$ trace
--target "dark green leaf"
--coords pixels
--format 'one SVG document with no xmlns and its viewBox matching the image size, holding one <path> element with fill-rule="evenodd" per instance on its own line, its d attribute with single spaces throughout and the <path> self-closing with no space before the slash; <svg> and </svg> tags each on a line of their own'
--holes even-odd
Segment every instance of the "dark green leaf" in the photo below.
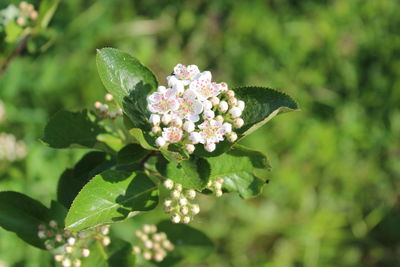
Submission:
<svg viewBox="0 0 400 267">
<path fill-rule="evenodd" d="M 56 221 L 60 227 L 64 227 L 65 222 L 65 218 L 67 214 L 68 211 L 65 206 L 60 203 L 57 201 L 52 200 L 51 203 L 49 213 L 49 218 Z"/>
<path fill-rule="evenodd" d="M 203 233 L 189 226 L 182 224 L 174 224 L 169 221 L 161 221 L 157 226 L 159 230 L 166 233 L 170 241 L 174 244 L 175 248 L 172 252 L 170 257 L 181 257 L 190 261 L 203 261 L 214 249 L 214 245 L 212 241 Z"/>
<path fill-rule="evenodd" d="M 97 51 L 97 65 L 99 74 L 102 81 L 107 90 L 113 95 L 117 103 L 122 107 L 124 111 L 131 120 L 135 128 L 147 129 L 151 128 L 148 119 L 150 114 L 147 108 L 147 95 L 151 92 L 157 89 L 158 83 L 153 73 L 136 59 L 129 54 L 112 48 L 104 48 Z"/>
<path fill-rule="evenodd" d="M 69 208 L 76 196 L 82 188 L 91 178 L 114 165 L 113 161 L 107 159 L 107 154 L 103 152 L 89 152 L 76 164 L 74 168 L 70 169 L 66 169 L 61 176 L 58 182 L 57 193 L 57 198 L 59 202 L 63 204 L 67 208 Z"/>
<path fill-rule="evenodd" d="M 48 223 L 49 219 L 49 210 L 43 204 L 23 194 L 10 191 L 0 192 L 0 226 L 6 230 L 14 232 L 24 241 L 38 248 L 44 248 L 44 241 L 38 238 L 38 225 Z"/>
<path fill-rule="evenodd" d="M 152 210 L 157 205 L 159 192 L 156 185 L 143 173 L 130 173 L 122 171 L 112 170 L 108 170 L 98 175 L 97 175 L 86 184 L 75 199 L 71 206 L 66 219 L 66 228 L 78 231 L 95 226 L 124 220 L 131 212 Z"/>
<path fill-rule="evenodd" d="M 139 162 L 150 152 L 142 148 L 140 145 L 136 144 L 128 144 L 119 151 L 117 155 L 117 160 L 118 164 L 125 165 L 127 165 Z"/>
<path fill-rule="evenodd" d="M 221 177 L 224 179 L 223 188 L 230 192 L 238 192 L 244 199 L 258 195 L 261 191 L 265 181 L 255 175 L 255 169 L 270 169 L 270 167 L 266 156 L 261 152 L 255 151 L 236 144 L 231 150 L 217 157 L 206 158 L 211 167 L 211 172 L 210 179 L 215 179 Z"/>
<path fill-rule="evenodd" d="M 42 139 L 45 142 L 51 147 L 56 148 L 66 148 L 72 145 L 79 145 L 85 147 L 93 148 L 96 144 L 98 135 L 105 132 L 103 128 L 99 126 L 89 115 L 87 109 L 79 112 L 59 111 L 52 117 L 46 126 L 44 131 L 44 135 Z"/>
<path fill-rule="evenodd" d="M 162 175 L 169 178 L 175 182 L 181 184 L 186 188 L 191 188 L 199 190 L 203 189 L 207 184 L 209 179 L 210 173 L 210 165 L 206 160 L 201 158 L 193 157 L 188 160 L 182 161 L 178 163 L 176 162 L 169 162 L 164 159 L 160 157 L 160 158 L 157 164 L 157 168 Z"/>
</svg>

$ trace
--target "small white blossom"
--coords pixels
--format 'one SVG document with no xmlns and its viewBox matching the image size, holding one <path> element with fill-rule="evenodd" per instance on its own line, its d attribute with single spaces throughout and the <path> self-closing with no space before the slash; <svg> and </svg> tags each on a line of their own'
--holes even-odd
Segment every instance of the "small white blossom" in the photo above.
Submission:
<svg viewBox="0 0 400 267">
<path fill-rule="evenodd" d="M 186 194 L 189 199 L 194 199 L 196 196 L 196 191 L 192 189 L 190 189 L 186 191 Z"/>
<path fill-rule="evenodd" d="M 228 90 L 227 89 L 226 94 L 229 98 L 233 98 L 235 96 L 235 92 L 232 90 Z"/>
<path fill-rule="evenodd" d="M 235 97 L 231 97 L 233 98 L 229 98 L 228 103 L 230 106 L 236 106 L 238 101 L 237 100 Z"/>
<path fill-rule="evenodd" d="M 200 118 L 199 115 L 203 110 L 203 106 L 201 102 L 196 98 L 196 93 L 192 90 L 186 90 L 182 97 L 178 99 L 179 105 L 178 109 L 174 111 L 174 114 L 180 118 L 189 120 L 193 122 L 197 122 Z"/>
<path fill-rule="evenodd" d="M 170 190 L 173 188 L 174 184 L 174 182 L 170 179 L 166 179 L 163 184 L 164 184 L 165 188 L 169 189 Z"/>
<path fill-rule="evenodd" d="M 179 199 L 179 204 L 182 206 L 184 206 L 188 204 L 188 202 L 186 198 L 183 198 Z"/>
<path fill-rule="evenodd" d="M 195 124 L 191 121 L 187 121 L 183 124 L 183 128 L 186 132 L 190 132 L 189 133 L 194 131 L 195 129 Z"/>
<path fill-rule="evenodd" d="M 173 127 L 164 128 L 162 132 L 162 136 L 167 142 L 176 143 L 180 141 L 182 139 L 183 133 L 182 129 L 177 127 L 171 126 Z"/>
<path fill-rule="evenodd" d="M 190 154 L 192 154 L 194 152 L 195 148 L 196 147 L 192 144 L 186 144 L 185 147 L 186 151 Z"/>
<path fill-rule="evenodd" d="M 186 66 L 182 64 L 179 64 L 174 67 L 174 75 L 175 75 L 177 79 L 181 80 L 184 84 L 185 85 L 187 85 L 201 73 L 196 65 L 192 65 Z"/>
<path fill-rule="evenodd" d="M 76 240 L 74 237 L 70 237 L 69 239 L 68 237 L 67 243 L 72 246 L 75 244 Z"/>
<path fill-rule="evenodd" d="M 215 115 L 214 111 L 210 110 L 207 110 L 203 112 L 203 118 L 206 119 L 212 119 L 216 116 Z"/>
<path fill-rule="evenodd" d="M 190 89 L 196 92 L 197 97 L 202 101 L 204 101 L 211 97 L 216 96 L 220 93 L 220 88 L 217 83 L 213 82 L 211 82 L 211 77 L 206 76 L 202 76 L 197 80 L 193 81 L 190 85 Z"/>
<path fill-rule="evenodd" d="M 215 143 L 207 143 L 204 147 L 206 151 L 211 152 L 213 152 L 216 148 L 216 147 Z"/>
<path fill-rule="evenodd" d="M 64 256 L 60 254 L 58 254 L 54 256 L 55 261 L 57 262 L 61 262 L 62 261 Z"/>
<path fill-rule="evenodd" d="M 166 207 L 170 207 L 172 203 L 172 200 L 168 199 L 164 201 L 164 206 Z"/>
<path fill-rule="evenodd" d="M 160 123 L 161 119 L 159 115 L 157 114 L 151 114 L 150 119 L 149 119 L 151 124 L 156 125 L 158 125 Z"/>
<path fill-rule="evenodd" d="M 175 75 L 172 75 L 167 77 L 168 85 L 169 86 L 177 92 L 177 94 L 182 94 L 184 91 L 184 86 L 185 86 L 184 82 L 178 79 Z"/>
<path fill-rule="evenodd" d="M 229 112 L 232 118 L 236 118 L 241 116 L 242 112 L 242 110 L 238 107 L 234 107 L 232 108 L 231 108 Z"/>
<path fill-rule="evenodd" d="M 103 236 L 102 243 L 104 246 L 108 246 L 111 242 L 111 239 L 107 236 L 105 236 L 104 238 Z"/>
<path fill-rule="evenodd" d="M 159 147 L 163 147 L 166 143 L 166 140 L 162 137 L 158 137 L 155 142 L 157 143 L 155 144 Z"/>
<path fill-rule="evenodd" d="M 203 139 L 201 143 L 207 143 L 205 144 L 213 143 L 217 143 L 224 140 L 223 139 L 224 130 L 221 123 L 215 120 L 207 120 L 198 126 L 201 130 L 200 134 L 202 138 Z M 213 150 L 216 148 L 212 149 Z"/>
<path fill-rule="evenodd" d="M 236 133 L 235 132 L 231 132 L 227 134 L 227 137 L 228 141 L 233 142 L 235 142 L 237 139 L 238 138 Z"/>
<path fill-rule="evenodd" d="M 188 224 L 191 220 L 192 219 L 188 216 L 184 216 L 182 220 L 184 222 L 182 223 Z"/>
<path fill-rule="evenodd" d="M 175 214 L 171 217 L 171 221 L 174 223 L 179 223 L 181 221 L 181 217 L 177 214 Z"/>
<path fill-rule="evenodd" d="M 236 118 L 234 122 L 234 127 L 237 128 L 241 128 L 244 124 L 244 120 L 241 118 Z"/>
<path fill-rule="evenodd" d="M 65 267 L 70 267 L 71 266 L 71 262 L 70 259 L 66 258 L 67 259 L 62 260 L 62 266 Z"/>
<path fill-rule="evenodd" d="M 200 207 L 196 204 L 191 206 L 193 207 L 191 209 L 193 214 L 195 215 L 199 213 L 200 211 Z"/>
<path fill-rule="evenodd" d="M 181 118 L 177 117 L 174 117 L 171 121 L 170 123 L 174 126 L 177 127 L 181 127 L 183 123 Z"/>
<path fill-rule="evenodd" d="M 227 102 L 225 101 L 221 101 L 219 104 L 219 108 L 220 112 L 225 113 L 228 109 L 229 107 Z"/>
<path fill-rule="evenodd" d="M 109 102 L 113 101 L 113 95 L 109 93 L 108 92 L 105 96 L 105 100 Z"/>
<path fill-rule="evenodd" d="M 227 122 L 224 122 L 222 126 L 224 133 L 228 133 L 232 132 L 232 124 L 231 124 Z"/>
<path fill-rule="evenodd" d="M 204 110 L 206 111 L 211 109 L 213 105 L 211 102 L 212 101 L 207 100 L 202 103 L 203 105 Z M 215 97 L 215 98 L 219 99 L 216 97 Z"/>
<path fill-rule="evenodd" d="M 163 115 L 161 120 L 163 124 L 168 125 L 172 119 L 172 116 L 169 114 L 165 114 Z"/>
<path fill-rule="evenodd" d="M 191 132 L 189 138 L 189 139 L 193 144 L 202 143 L 203 143 L 203 138 L 199 132 Z"/>
<path fill-rule="evenodd" d="M 159 92 L 159 91 L 155 92 L 148 97 L 148 108 L 152 113 L 165 114 L 171 111 L 174 111 L 178 109 L 179 105 L 179 103 L 176 95 L 176 91 L 172 89 L 167 89 L 164 91 Z"/>
</svg>

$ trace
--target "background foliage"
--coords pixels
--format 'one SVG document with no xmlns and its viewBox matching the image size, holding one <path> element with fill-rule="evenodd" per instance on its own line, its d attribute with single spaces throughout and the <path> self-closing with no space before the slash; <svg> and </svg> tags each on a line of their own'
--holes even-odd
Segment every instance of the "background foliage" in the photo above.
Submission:
<svg viewBox="0 0 400 267">
<path fill-rule="evenodd" d="M 303 111 L 276 118 L 241 143 L 266 151 L 273 167 L 269 183 L 261 197 L 244 202 L 235 194 L 216 200 L 208 196 L 201 199 L 202 212 L 193 225 L 202 229 L 217 243 L 217 251 L 200 266 L 398 266 L 400 262 L 399 202 L 400 150 L 400 35 L 400 7 L 395 0 L 279 1 L 179 1 L 69 0 L 62 1 L 50 25 L 56 35 L 53 45 L 43 54 L 24 54 L 13 61 L 6 73 L 0 79 L 0 98 L 6 105 L 7 120 L 0 124 L 0 131 L 12 133 L 27 143 L 29 152 L 25 160 L 0 169 L 0 190 L 13 190 L 22 192 L 47 204 L 56 196 L 56 183 L 63 170 L 74 165 L 85 151 L 56 151 L 46 147 L 38 141 L 48 118 L 60 109 L 78 110 L 92 105 L 95 100 L 101 100 L 105 92 L 96 71 L 95 52 L 97 48 L 112 46 L 132 53 L 160 77 L 165 77 L 176 63 L 195 63 L 202 69 L 210 69 L 218 80 L 228 82 L 232 87 L 250 84 L 281 88 L 299 101 Z M 0 230 L 0 266 L 47 266 L 49 255 L 25 244 L 12 233 Z M 167 217 L 160 211 L 154 215 L 143 215 L 113 228 L 113 234 L 129 241 L 133 240 L 134 230 L 144 222 L 156 222 Z M 1 8 L 18 1 L 0 1 Z M 36 7 L 39 1 L 31 1 Z"/>
</svg>

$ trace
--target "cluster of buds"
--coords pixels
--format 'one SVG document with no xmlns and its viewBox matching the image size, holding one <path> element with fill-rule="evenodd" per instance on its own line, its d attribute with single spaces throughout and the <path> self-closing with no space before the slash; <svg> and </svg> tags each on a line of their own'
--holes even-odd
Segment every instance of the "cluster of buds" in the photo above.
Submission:
<svg viewBox="0 0 400 267">
<path fill-rule="evenodd" d="M 16 161 L 23 159 L 26 155 L 27 154 L 27 150 L 24 142 L 20 141 L 17 141 L 15 136 L 11 134 L 1 133 L 0 134 L 0 161 L 7 161 L 11 162 Z"/>
<path fill-rule="evenodd" d="M 168 240 L 167 235 L 163 232 L 157 232 L 157 228 L 155 225 L 151 225 L 145 224 L 141 230 L 136 231 L 136 235 L 141 242 L 137 245 L 133 247 L 133 253 L 136 255 L 141 255 L 146 260 L 153 260 L 157 262 L 163 261 L 166 256 L 168 251 L 172 251 L 174 249 L 174 245 Z"/>
<path fill-rule="evenodd" d="M 63 267 L 80 267 L 82 263 L 81 259 L 89 256 L 90 254 L 89 245 L 95 240 L 99 240 L 103 246 L 108 246 L 112 240 L 108 237 L 109 229 L 109 225 L 102 226 L 95 228 L 95 230 L 91 232 L 72 232 L 59 227 L 56 221 L 52 220 L 48 225 L 42 224 L 38 226 L 38 237 L 45 240 L 45 248 L 54 252 L 54 258 L 56 262 L 60 262 Z"/>
<path fill-rule="evenodd" d="M 98 116 L 101 120 L 102 119 L 108 118 L 113 120 L 119 116 L 121 116 L 124 114 L 123 113 L 122 109 L 118 108 L 114 110 L 110 110 L 109 104 L 113 105 L 114 106 L 116 106 L 114 102 L 113 96 L 111 94 L 107 93 L 104 98 L 105 98 L 105 101 L 109 103 L 108 104 L 99 102 L 101 101 L 96 101 L 94 104 L 94 106 L 98 114 Z"/>
<path fill-rule="evenodd" d="M 194 216 L 200 212 L 199 204 L 191 203 L 190 200 L 193 200 L 196 196 L 196 191 L 192 189 L 183 189 L 182 185 L 175 183 L 169 179 L 164 180 L 164 186 L 169 190 L 171 190 L 170 197 L 164 200 L 164 212 L 172 214 L 171 219 L 172 223 L 178 223 L 182 222 L 187 224 L 192 220 Z"/>
<path fill-rule="evenodd" d="M 38 12 L 35 10 L 33 5 L 28 3 L 24 1 L 21 1 L 19 5 L 19 15 L 16 20 L 17 24 L 22 27 L 28 26 L 30 24 L 34 22 L 38 19 Z"/>
<path fill-rule="evenodd" d="M 216 179 L 212 179 L 208 182 L 207 186 L 207 190 L 208 189 L 212 191 L 213 191 L 216 197 L 221 197 L 223 194 L 222 188 L 224 181 L 225 180 L 221 177 L 220 177 Z"/>
<path fill-rule="evenodd" d="M 238 100 L 235 96 L 234 91 L 228 89 L 227 83 L 220 83 L 212 82 L 212 77 L 209 71 L 200 72 L 196 65 L 192 65 L 186 66 L 179 63 L 174 69 L 173 75 L 167 77 L 169 87 L 159 86 L 157 91 L 148 96 L 148 109 L 152 113 L 148 121 L 153 125 L 152 132 L 156 139 L 156 145 L 162 147 L 174 143 L 182 145 L 188 153 L 193 153 L 195 149 L 195 144 L 203 144 L 206 151 L 211 152 L 216 149 L 216 144 L 226 139 L 231 142 L 237 141 L 238 136 L 233 130 L 241 127 L 245 124 L 241 116 L 245 106 L 244 101 Z"/>
</svg>

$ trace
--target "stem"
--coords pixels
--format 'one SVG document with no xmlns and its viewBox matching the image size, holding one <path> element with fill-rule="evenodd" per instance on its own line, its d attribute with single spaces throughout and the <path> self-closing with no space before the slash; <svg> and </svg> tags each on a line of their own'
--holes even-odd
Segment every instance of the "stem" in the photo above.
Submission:
<svg viewBox="0 0 400 267">
<path fill-rule="evenodd" d="M 148 153 L 140 162 L 141 165 L 144 165 L 149 158 L 153 156 L 158 155 L 159 152 L 157 151 L 152 151 Z"/>
<path fill-rule="evenodd" d="M 27 33 L 20 41 L 19 43 L 11 55 L 9 56 L 1 67 L 0 71 L 0 75 L 2 75 L 6 71 L 10 64 L 13 59 L 22 53 L 22 52 L 25 48 L 28 40 L 31 35 L 30 33 Z"/>
</svg>

